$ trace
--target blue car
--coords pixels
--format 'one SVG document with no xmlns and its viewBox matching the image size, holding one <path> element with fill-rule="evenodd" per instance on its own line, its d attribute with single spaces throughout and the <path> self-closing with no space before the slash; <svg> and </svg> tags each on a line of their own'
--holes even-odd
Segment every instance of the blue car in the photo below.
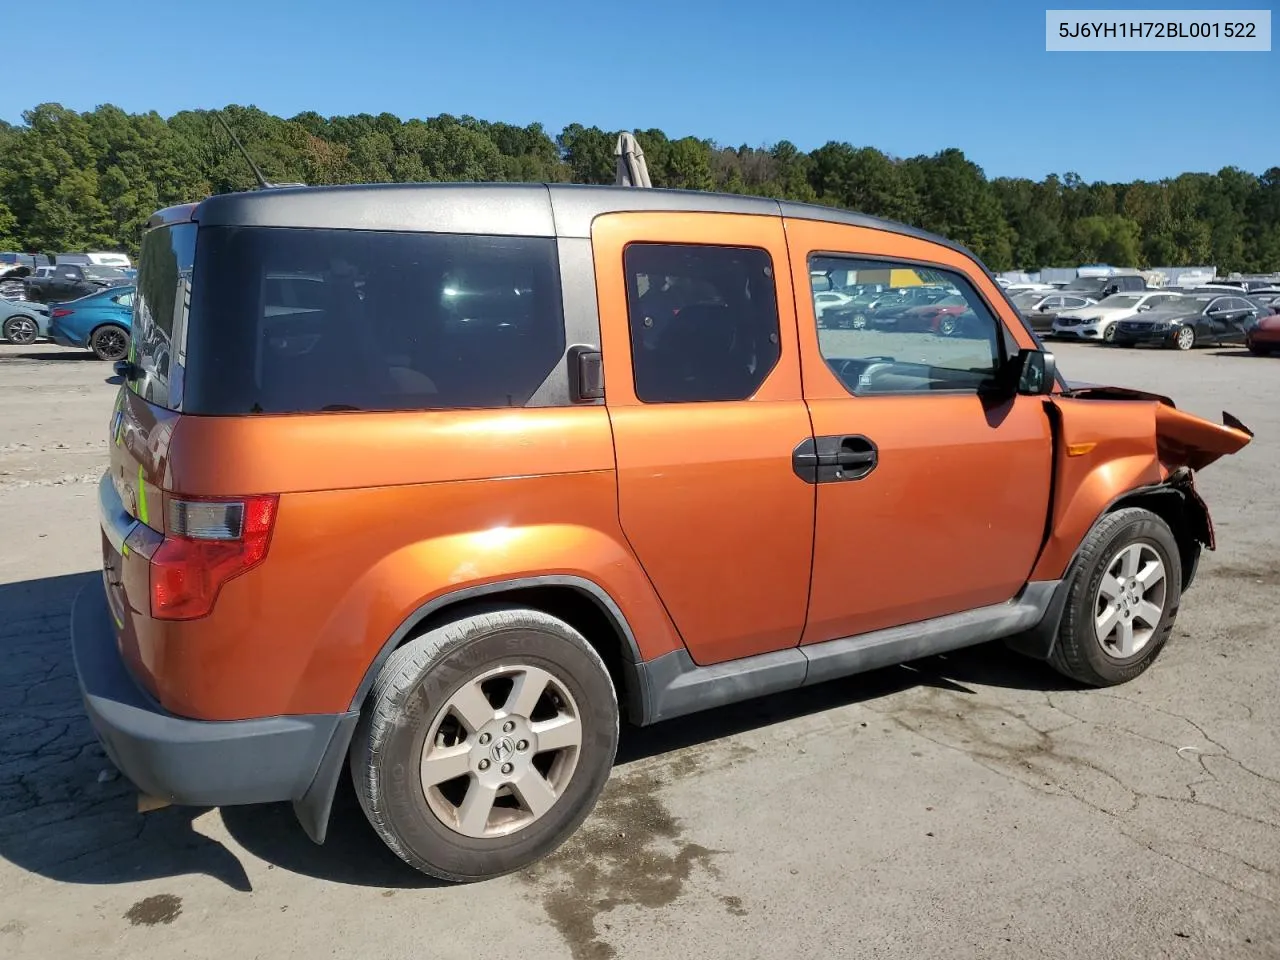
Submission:
<svg viewBox="0 0 1280 960">
<path fill-rule="evenodd" d="M 48 336 L 49 308 L 44 304 L 0 299 L 0 334 L 7 341 L 16 345 L 27 345 Z"/>
<path fill-rule="evenodd" d="M 101 292 L 53 306 L 50 312 L 49 336 L 55 343 L 64 346 L 90 349 L 100 360 L 115 361 L 123 359 L 128 354 L 135 286 L 120 286 L 106 289 Z"/>
</svg>

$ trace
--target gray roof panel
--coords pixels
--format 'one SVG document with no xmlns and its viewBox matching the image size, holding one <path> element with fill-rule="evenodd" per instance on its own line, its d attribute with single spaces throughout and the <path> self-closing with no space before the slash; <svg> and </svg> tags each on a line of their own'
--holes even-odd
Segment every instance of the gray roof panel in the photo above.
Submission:
<svg viewBox="0 0 1280 960">
<path fill-rule="evenodd" d="M 785 201 L 780 203 L 781 214 L 786 218 L 822 221 L 890 232 L 923 240 L 941 245 L 977 259 L 970 251 L 946 238 L 912 226 L 847 210 L 815 204 Z"/>
<path fill-rule="evenodd" d="M 780 216 L 779 203 L 774 199 L 698 191 L 588 185 L 552 184 L 549 188 L 555 215 L 557 232 L 563 237 L 589 238 L 593 219 L 604 214 L 626 212 L 696 212 Z"/>
<path fill-rule="evenodd" d="M 887 231 L 937 243 L 973 257 L 971 251 L 940 236 L 907 225 L 833 207 L 741 195 L 697 191 L 566 184 L 488 183 L 408 183 L 276 188 L 212 196 L 197 204 L 192 218 L 204 225 L 238 225 L 412 231 L 576 238 L 589 238 L 593 219 L 606 213 L 658 211 L 746 214 L 821 221 Z"/>
<path fill-rule="evenodd" d="M 193 217 L 203 225 L 321 228 L 555 237 L 555 229 L 547 186 L 540 184 L 489 183 L 429 183 L 425 184 L 374 184 L 270 189 L 212 196 L 200 203 Z"/>
</svg>

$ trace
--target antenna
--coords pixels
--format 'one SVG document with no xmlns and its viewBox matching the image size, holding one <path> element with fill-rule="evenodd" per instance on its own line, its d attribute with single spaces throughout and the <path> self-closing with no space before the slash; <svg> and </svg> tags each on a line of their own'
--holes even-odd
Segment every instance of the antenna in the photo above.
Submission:
<svg viewBox="0 0 1280 960">
<path fill-rule="evenodd" d="M 285 186 L 307 186 L 301 183 L 275 184 L 267 181 L 260 169 L 222 116 L 220 111 L 211 111 L 212 114 L 229 136 L 251 169 L 258 183 L 258 189 L 270 189 Z"/>
</svg>

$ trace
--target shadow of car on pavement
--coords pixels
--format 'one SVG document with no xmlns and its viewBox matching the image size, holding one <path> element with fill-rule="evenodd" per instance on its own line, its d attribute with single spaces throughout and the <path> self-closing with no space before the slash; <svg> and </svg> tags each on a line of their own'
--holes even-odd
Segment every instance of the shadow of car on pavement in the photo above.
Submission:
<svg viewBox="0 0 1280 960">
<path fill-rule="evenodd" d="M 360 808 L 348 776 L 341 779 L 325 845 L 315 845 L 301 830 L 288 803 L 221 808 L 221 822 L 241 851 L 201 833 L 196 822 L 208 810 L 177 806 L 139 815 L 136 790 L 114 768 L 98 744 L 82 708 L 68 639 L 71 600 L 83 588 L 98 589 L 100 574 L 85 573 L 0 585 L 0 856 L 27 871 L 64 883 L 113 884 L 194 874 L 211 876 L 242 892 L 253 889 L 241 857 L 246 854 L 297 874 L 338 883 L 387 888 L 421 888 L 439 884 L 402 863 L 377 837 Z M 877 699 L 921 685 L 978 695 L 968 684 L 1039 690 L 1069 689 L 1072 685 L 1043 664 L 1021 658 L 995 643 L 721 708 L 643 728 L 624 728 L 617 758 L 620 767 L 672 751 L 800 717 Z"/>
</svg>

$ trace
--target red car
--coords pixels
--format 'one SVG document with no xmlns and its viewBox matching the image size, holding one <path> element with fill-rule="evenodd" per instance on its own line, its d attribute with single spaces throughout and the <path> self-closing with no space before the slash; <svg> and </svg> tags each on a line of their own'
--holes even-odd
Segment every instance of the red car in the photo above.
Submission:
<svg viewBox="0 0 1280 960">
<path fill-rule="evenodd" d="M 898 330 L 930 331 L 946 336 L 954 334 L 959 328 L 959 316 L 969 309 L 966 300 L 960 296 L 949 296 L 935 302 L 911 308 L 903 313 L 895 326 Z"/>
<path fill-rule="evenodd" d="M 1276 352 L 1280 352 L 1280 313 L 1276 313 L 1276 305 L 1272 304 L 1270 314 L 1259 317 L 1255 326 L 1248 330 L 1246 337 L 1246 344 L 1250 352 L 1256 355 L 1266 355 Z"/>
</svg>

